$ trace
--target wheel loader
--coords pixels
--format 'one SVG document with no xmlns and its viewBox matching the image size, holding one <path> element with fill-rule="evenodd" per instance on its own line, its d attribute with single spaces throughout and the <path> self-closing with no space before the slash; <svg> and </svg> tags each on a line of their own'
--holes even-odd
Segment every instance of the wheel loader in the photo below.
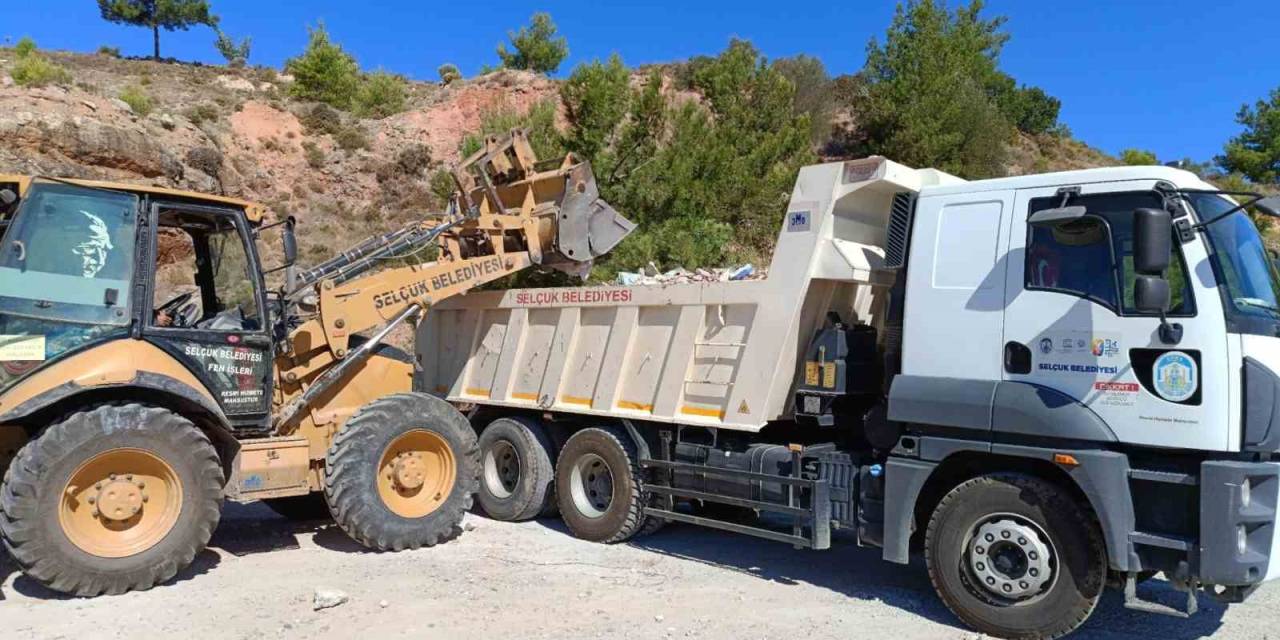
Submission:
<svg viewBox="0 0 1280 640">
<path fill-rule="evenodd" d="M 202 551 L 217 525 L 223 501 L 262 501 L 286 516 L 308 517 L 323 509 L 350 537 L 372 550 L 400 550 L 432 545 L 454 533 L 478 483 L 477 445 L 466 418 L 443 399 L 413 390 L 414 361 L 383 342 L 395 327 L 419 321 L 436 302 L 534 266 L 581 274 L 634 227 L 599 197 L 589 165 L 572 157 L 539 164 L 522 130 L 493 138 L 451 172 L 457 188 L 445 211 L 363 242 L 307 270 L 298 266 L 293 218 L 268 223 L 265 207 L 241 200 L 154 187 L 26 176 L 0 176 L 0 511 L 0 539 L 23 573 L 54 590 L 82 596 L 146 589 L 172 578 Z M 279 255 L 269 262 L 257 246 L 279 233 Z"/>
</svg>

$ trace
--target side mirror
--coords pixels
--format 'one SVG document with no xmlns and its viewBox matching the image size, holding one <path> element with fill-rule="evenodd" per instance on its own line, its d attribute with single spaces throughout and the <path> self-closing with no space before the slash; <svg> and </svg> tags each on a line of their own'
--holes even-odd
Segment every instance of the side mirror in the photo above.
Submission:
<svg viewBox="0 0 1280 640">
<path fill-rule="evenodd" d="M 1160 276 L 1146 275 L 1138 275 L 1135 280 L 1134 295 L 1134 305 L 1139 313 L 1162 314 L 1167 312 L 1171 304 L 1171 293 L 1169 281 Z"/>
<path fill-rule="evenodd" d="M 1150 276 L 1162 276 L 1170 264 L 1172 252 L 1172 219 L 1170 213 L 1163 209 L 1141 208 L 1134 211 L 1133 225 L 1134 251 L 1134 269 L 1139 274 Z"/>
<path fill-rule="evenodd" d="M 289 216 L 286 220 L 281 234 L 283 247 L 284 261 L 285 266 L 291 266 L 295 264 L 297 259 L 297 243 L 294 231 L 296 220 L 293 216 Z"/>
<path fill-rule="evenodd" d="M 1251 205 L 1260 212 L 1271 217 L 1280 217 L 1280 196 L 1271 196 L 1260 199 Z"/>
<path fill-rule="evenodd" d="M 1079 220 L 1087 214 L 1087 207 L 1077 205 L 1039 210 L 1032 214 L 1028 219 L 1028 223 L 1033 226 L 1054 226 Z"/>
</svg>

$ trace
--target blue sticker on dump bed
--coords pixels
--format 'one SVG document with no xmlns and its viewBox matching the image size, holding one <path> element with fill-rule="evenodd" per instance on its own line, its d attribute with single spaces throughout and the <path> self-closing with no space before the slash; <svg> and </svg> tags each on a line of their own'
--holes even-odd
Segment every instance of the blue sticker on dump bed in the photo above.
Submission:
<svg viewBox="0 0 1280 640">
<path fill-rule="evenodd" d="M 810 230 L 810 211 L 794 211 L 787 214 L 787 218 L 786 231 L 791 232 L 806 231 Z"/>
</svg>

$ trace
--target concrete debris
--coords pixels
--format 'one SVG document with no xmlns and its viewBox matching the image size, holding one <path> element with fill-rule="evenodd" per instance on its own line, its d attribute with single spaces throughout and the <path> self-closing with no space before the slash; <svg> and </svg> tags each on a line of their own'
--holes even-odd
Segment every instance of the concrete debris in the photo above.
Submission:
<svg viewBox="0 0 1280 640">
<path fill-rule="evenodd" d="M 651 261 L 645 268 L 637 272 L 618 272 L 614 284 L 627 286 L 642 285 L 657 285 L 674 283 L 721 282 L 761 279 L 765 276 L 764 272 L 757 272 L 752 264 L 747 264 L 735 267 L 706 269 L 700 268 L 692 272 L 680 267 L 660 273 Z"/>
<path fill-rule="evenodd" d="M 319 611 L 319 610 L 337 607 L 348 602 L 349 598 L 348 594 L 340 590 L 316 587 L 313 597 L 313 610 Z"/>
</svg>

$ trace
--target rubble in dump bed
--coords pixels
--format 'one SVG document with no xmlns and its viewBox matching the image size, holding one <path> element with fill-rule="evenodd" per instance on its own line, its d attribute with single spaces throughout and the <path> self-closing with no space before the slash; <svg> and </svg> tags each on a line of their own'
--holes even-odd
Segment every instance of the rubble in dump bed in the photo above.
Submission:
<svg viewBox="0 0 1280 640">
<path fill-rule="evenodd" d="M 750 263 L 735 267 L 688 270 L 680 267 L 664 272 L 660 271 L 652 261 L 640 272 L 619 272 L 613 284 L 626 286 L 639 285 L 656 285 L 676 283 L 721 282 L 763 279 L 766 274 L 764 270 L 756 270 Z"/>
</svg>

